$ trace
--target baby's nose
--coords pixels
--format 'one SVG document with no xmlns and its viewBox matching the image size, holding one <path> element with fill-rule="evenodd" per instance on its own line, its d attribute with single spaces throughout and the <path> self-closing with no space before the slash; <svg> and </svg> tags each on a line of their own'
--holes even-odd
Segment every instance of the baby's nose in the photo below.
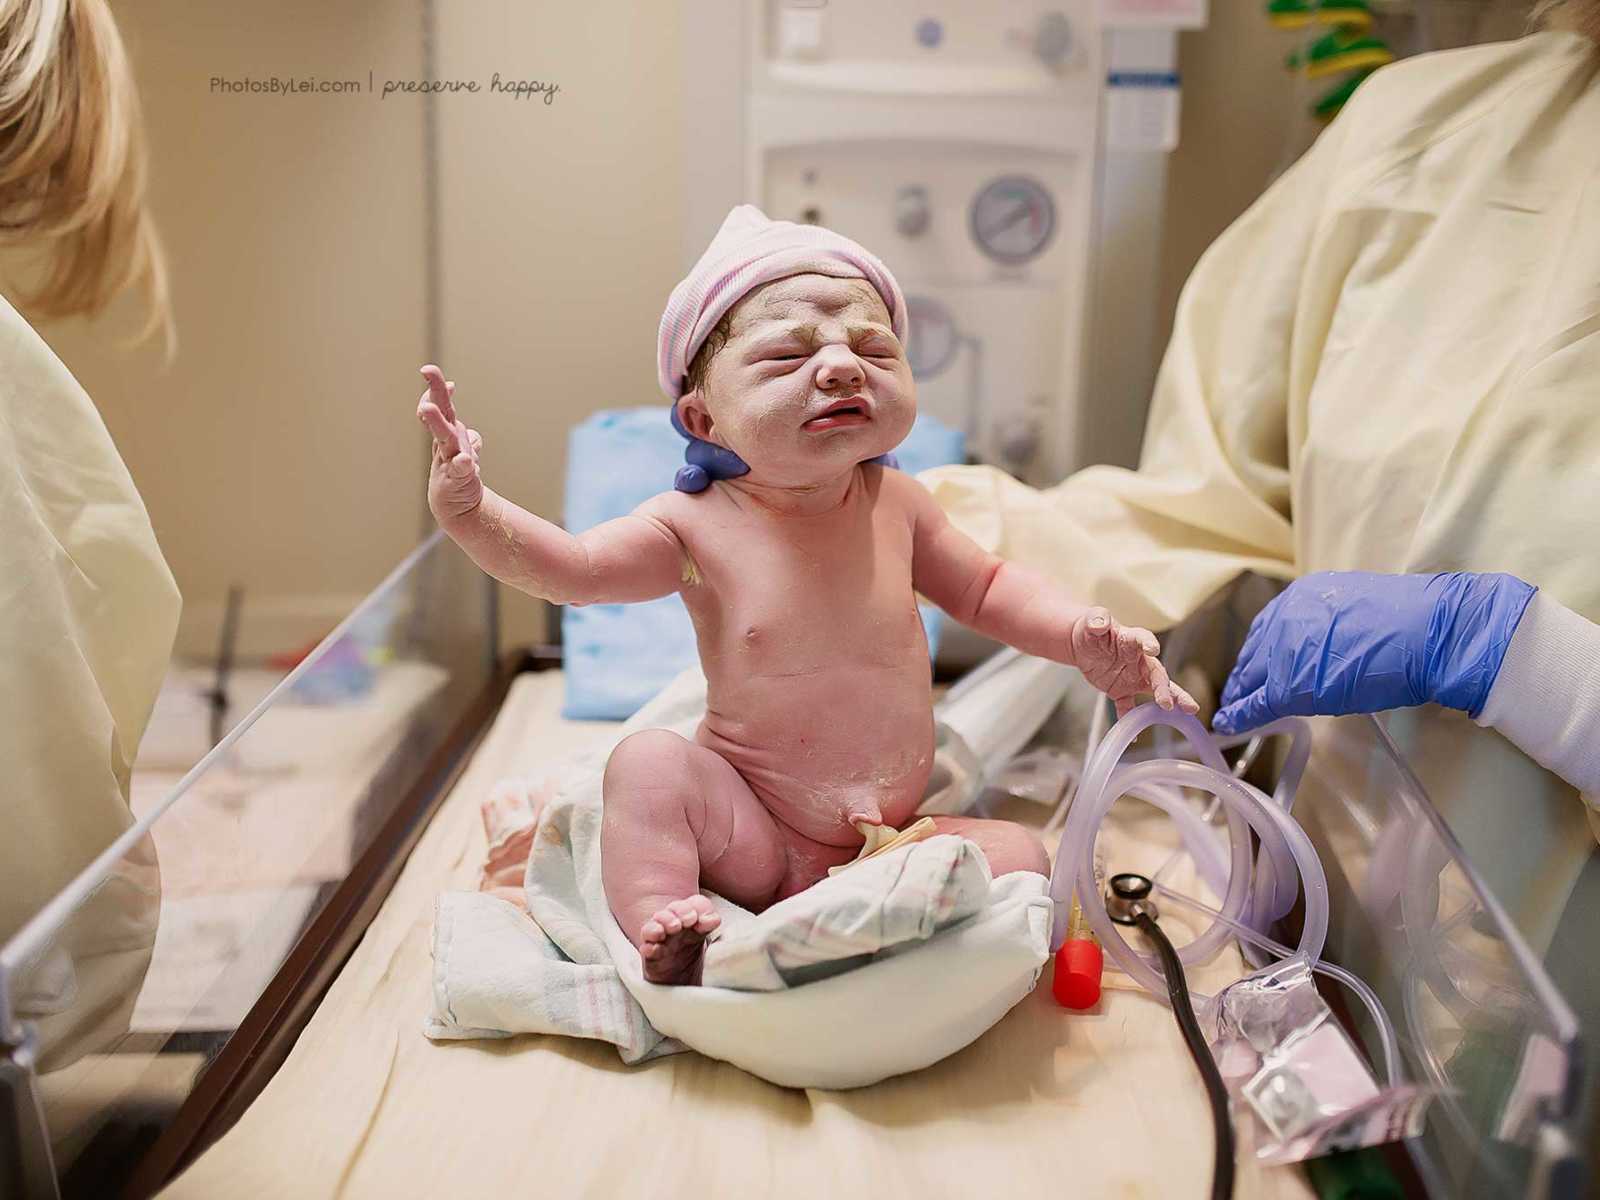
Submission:
<svg viewBox="0 0 1600 1200">
<path fill-rule="evenodd" d="M 859 386 L 865 379 L 864 370 L 855 355 L 842 346 L 835 347 L 829 346 L 819 352 L 816 382 L 818 387 L 824 389 Z"/>
</svg>

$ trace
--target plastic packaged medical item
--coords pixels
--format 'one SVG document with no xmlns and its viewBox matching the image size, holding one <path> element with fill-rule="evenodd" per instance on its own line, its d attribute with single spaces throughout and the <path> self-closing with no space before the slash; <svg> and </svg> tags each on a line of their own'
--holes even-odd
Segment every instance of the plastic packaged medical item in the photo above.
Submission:
<svg viewBox="0 0 1600 1200">
<path fill-rule="evenodd" d="M 1219 992 L 1200 1015 L 1224 1082 L 1256 1124 L 1256 1154 L 1261 1160 L 1280 1163 L 1296 1162 L 1338 1151 L 1379 1144 L 1420 1133 L 1429 1092 L 1406 1083 L 1379 1088 L 1365 1062 L 1316 989 L 1309 964 L 1295 957 L 1247 976 Z"/>
<path fill-rule="evenodd" d="M 988 786 L 998 792 L 1054 808 L 1081 776 L 1081 758 L 1054 747 L 1039 747 L 1014 757 L 988 775 Z"/>
<path fill-rule="evenodd" d="M 1074 675 L 1073 668 L 1008 649 L 993 656 L 962 679 L 936 704 L 936 764 L 951 770 L 951 779 L 931 781 L 929 798 L 917 810 L 923 814 L 962 814 L 972 809 L 999 765 L 1008 763 L 1027 744 L 1060 703 Z"/>
<path fill-rule="evenodd" d="M 940 722 L 958 733 L 980 760 L 987 764 L 1003 764 L 1018 754 L 1060 703 L 1076 673 L 1072 667 L 1028 655 L 1014 649 L 999 652 L 973 670 L 947 692 L 936 707 Z"/>
</svg>

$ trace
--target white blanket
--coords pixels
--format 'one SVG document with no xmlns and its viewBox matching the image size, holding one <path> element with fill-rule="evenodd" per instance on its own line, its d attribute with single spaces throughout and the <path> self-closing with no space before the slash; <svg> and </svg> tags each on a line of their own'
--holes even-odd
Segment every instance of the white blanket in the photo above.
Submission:
<svg viewBox="0 0 1600 1200">
<path fill-rule="evenodd" d="M 532 921 L 509 903 L 484 893 L 446 892 L 438 899 L 434 935 L 434 1003 L 424 1031 L 434 1039 L 506 1037 L 521 1033 L 552 1033 L 608 1040 L 629 1064 L 691 1047 L 789 1087 L 853 1087 L 928 1065 L 974 1040 L 1031 990 L 1047 955 L 1051 909 L 1043 876 L 1018 872 L 992 881 L 980 852 L 963 838 L 936 837 L 866 860 L 757 916 L 717 898 L 724 925 L 707 950 L 702 987 L 663 987 L 643 981 L 636 951 L 612 918 L 601 884 L 599 845 L 602 774 L 609 747 L 571 763 L 540 819 L 524 882 Z M 640 728 L 669 728 L 689 736 L 705 712 L 705 679 L 688 671 L 619 730 L 616 741 Z"/>
</svg>

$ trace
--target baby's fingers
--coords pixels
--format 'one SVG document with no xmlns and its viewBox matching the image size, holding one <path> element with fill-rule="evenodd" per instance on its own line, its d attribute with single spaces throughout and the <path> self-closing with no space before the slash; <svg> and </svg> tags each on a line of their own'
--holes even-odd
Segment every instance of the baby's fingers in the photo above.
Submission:
<svg viewBox="0 0 1600 1200">
<path fill-rule="evenodd" d="M 1177 708 L 1182 711 L 1191 715 L 1197 714 L 1199 710 L 1198 702 L 1185 689 L 1173 682 L 1170 686 Z"/>
<path fill-rule="evenodd" d="M 454 384 L 446 382 L 440 369 L 436 365 L 428 364 L 419 369 L 427 382 L 429 391 L 429 399 L 440 409 L 447 421 L 453 424 L 458 419 L 453 404 Z"/>
<path fill-rule="evenodd" d="M 1107 610 L 1097 607 L 1089 609 L 1077 618 L 1071 627 L 1069 638 L 1075 656 L 1086 657 L 1096 660 L 1112 651 L 1116 643 L 1113 639 L 1114 625 Z"/>
<path fill-rule="evenodd" d="M 477 464 L 474 456 L 465 450 L 453 456 L 448 462 L 447 471 L 452 477 L 460 479 L 469 478 L 474 475 L 477 469 Z"/>
<path fill-rule="evenodd" d="M 1121 627 L 1117 629 L 1116 640 L 1118 656 L 1126 660 L 1136 660 L 1148 656 L 1149 653 L 1141 636 L 1143 631 L 1130 627 Z"/>
<path fill-rule="evenodd" d="M 1145 656 L 1144 663 L 1147 688 L 1157 703 L 1163 710 L 1171 710 L 1176 702 L 1175 690 L 1163 666 L 1158 659 L 1152 656 Z"/>
<path fill-rule="evenodd" d="M 426 426 L 438 447 L 451 457 L 460 452 L 455 426 L 446 419 L 442 411 L 429 399 L 424 398 L 419 404 L 417 414 L 422 423 Z"/>
<path fill-rule="evenodd" d="M 1199 705 L 1189 693 L 1171 680 L 1160 661 L 1152 656 L 1147 659 L 1146 667 L 1149 689 L 1159 706 L 1167 710 L 1176 709 L 1192 715 L 1198 712 Z"/>
</svg>

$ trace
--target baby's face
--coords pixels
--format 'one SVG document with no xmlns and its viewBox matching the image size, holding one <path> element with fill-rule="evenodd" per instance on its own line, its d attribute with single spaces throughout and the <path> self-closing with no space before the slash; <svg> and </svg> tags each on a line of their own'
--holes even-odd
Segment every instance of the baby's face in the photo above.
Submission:
<svg viewBox="0 0 1600 1200">
<path fill-rule="evenodd" d="M 733 449 L 751 468 L 751 480 L 773 486 L 805 486 L 824 482 L 859 463 L 895 448 L 909 432 L 915 416 L 915 392 L 910 369 L 882 298 L 866 281 L 804 274 L 773 281 L 742 299 L 733 311 L 728 340 L 712 361 L 703 388 L 680 399 L 680 415 L 693 434 Z"/>
</svg>

